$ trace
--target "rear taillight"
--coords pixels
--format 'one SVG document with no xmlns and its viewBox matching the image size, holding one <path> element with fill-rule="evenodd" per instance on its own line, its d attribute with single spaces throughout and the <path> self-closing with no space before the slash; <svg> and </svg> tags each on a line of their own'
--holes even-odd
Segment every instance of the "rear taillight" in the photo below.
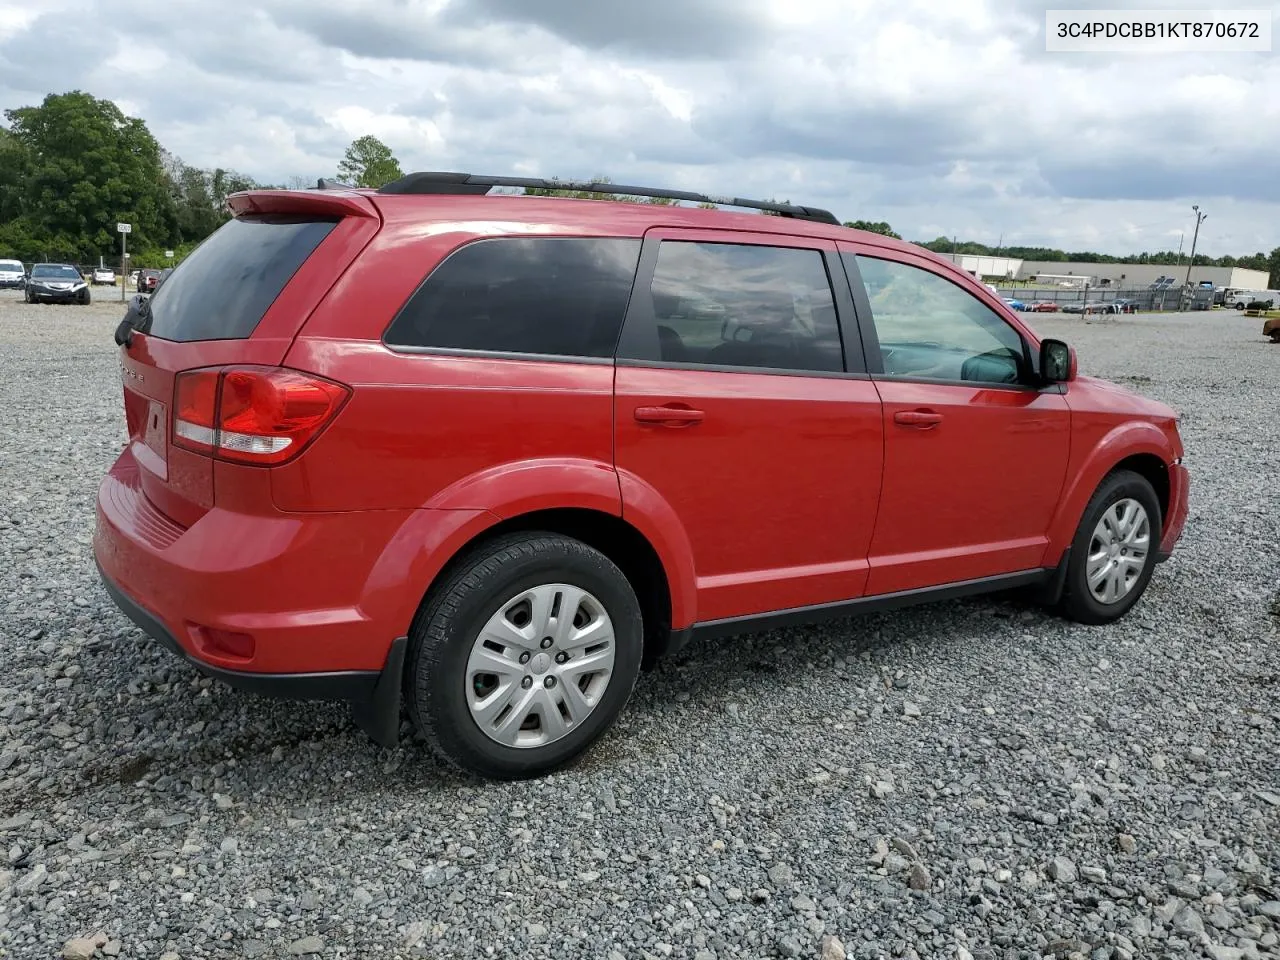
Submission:
<svg viewBox="0 0 1280 960">
<path fill-rule="evenodd" d="M 326 379 L 284 368 L 238 366 L 181 372 L 176 379 L 173 418 L 173 441 L 176 446 L 235 462 L 265 465 L 279 464 L 299 454 L 335 416 L 350 394 L 349 387 Z"/>
</svg>

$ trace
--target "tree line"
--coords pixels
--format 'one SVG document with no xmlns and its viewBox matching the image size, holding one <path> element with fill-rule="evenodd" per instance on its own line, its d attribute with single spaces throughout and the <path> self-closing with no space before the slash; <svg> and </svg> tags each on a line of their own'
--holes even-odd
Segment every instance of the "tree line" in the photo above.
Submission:
<svg viewBox="0 0 1280 960">
<path fill-rule="evenodd" d="M 134 267 L 165 266 L 165 250 L 173 250 L 177 261 L 230 217 L 225 199 L 234 192 L 261 187 L 292 189 L 316 186 L 316 180 L 293 176 L 288 184 L 266 184 L 236 170 L 195 168 L 162 147 L 141 119 L 125 116 L 114 103 L 80 91 L 47 95 L 40 105 L 6 110 L 7 127 L 0 126 L 0 256 L 30 261 L 118 264 L 121 245 L 116 223 L 129 223 L 130 264 Z M 338 168 L 339 179 L 364 186 L 378 186 L 402 175 L 397 161 L 385 145 L 370 135 L 353 142 Z"/>
<path fill-rule="evenodd" d="M 116 222 L 131 223 L 132 266 L 164 266 L 164 250 L 174 250 L 178 259 L 229 218 L 225 198 L 238 191 L 260 187 L 296 189 L 314 186 L 316 181 L 296 176 L 286 184 L 265 184 L 235 170 L 194 168 L 164 149 L 139 118 L 126 117 L 115 104 L 81 91 L 47 95 L 40 105 L 5 110 L 8 128 L 0 126 L 0 255 L 29 261 L 114 262 L 120 252 Z M 982 243 L 940 237 L 917 244 L 934 252 L 1002 256 L 1033 261 L 1183 265 L 1186 259 L 1170 250 L 1122 256 L 1039 247 L 1005 246 L 994 248 Z M 404 175 L 390 147 L 373 135 L 356 138 L 337 166 L 337 180 L 357 186 L 377 188 Z M 1271 288 L 1280 288 L 1280 249 L 1271 252 L 1213 258 L 1197 253 L 1194 263 L 1199 266 L 1241 267 L 1269 271 Z M 528 195 L 560 196 L 673 206 L 675 200 L 592 193 L 554 187 L 523 190 Z M 887 222 L 854 220 L 843 225 L 901 239 Z M 611 183 L 609 177 L 599 176 L 594 182 Z"/>
</svg>

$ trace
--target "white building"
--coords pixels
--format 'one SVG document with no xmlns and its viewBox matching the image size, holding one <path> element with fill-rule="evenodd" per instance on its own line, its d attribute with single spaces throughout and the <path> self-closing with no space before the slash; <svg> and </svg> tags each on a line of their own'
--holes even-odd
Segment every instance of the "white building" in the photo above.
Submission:
<svg viewBox="0 0 1280 960">
<path fill-rule="evenodd" d="M 951 261 L 967 272 L 981 279 L 1008 280 L 1017 279 L 1024 262 L 1020 259 L 981 255 L 957 254 L 940 254 L 943 258 Z"/>
<path fill-rule="evenodd" d="M 1162 276 L 1175 278 L 1175 286 L 1181 287 L 1187 275 L 1187 266 L 1144 264 L 1033 261 L 1021 261 L 1021 270 L 1015 275 L 1018 280 L 1043 280 L 1049 285 L 1057 285 L 1063 277 L 1077 276 L 1090 278 L 1090 285 L 1116 286 L 1130 288 L 1146 288 Z M 1193 266 L 1191 270 L 1191 283 L 1196 284 L 1208 281 L 1221 288 L 1226 287 L 1251 290 L 1263 290 L 1268 288 L 1269 276 L 1268 272 L 1236 267 Z"/>
</svg>

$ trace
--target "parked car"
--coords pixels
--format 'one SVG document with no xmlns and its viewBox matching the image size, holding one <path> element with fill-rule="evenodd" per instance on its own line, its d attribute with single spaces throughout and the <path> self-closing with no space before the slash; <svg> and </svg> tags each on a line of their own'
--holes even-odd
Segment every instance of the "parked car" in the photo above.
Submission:
<svg viewBox="0 0 1280 960">
<path fill-rule="evenodd" d="M 16 260 L 0 260 L 0 289 L 21 289 L 25 287 L 27 275 L 24 264 Z"/>
<path fill-rule="evenodd" d="M 91 283 L 94 285 L 115 285 L 117 279 L 113 269 L 104 267 L 94 268 L 91 277 Z"/>
<path fill-rule="evenodd" d="M 1021 312 L 1026 310 L 1026 304 L 1018 299 L 1005 297 L 1003 300 L 1011 309 Z"/>
<path fill-rule="evenodd" d="M 1096 314 L 1113 312 L 1109 304 L 1103 301 L 1091 301 L 1083 302 L 1077 301 L 1065 305 L 1061 307 L 1061 312 L 1075 314 Z"/>
<path fill-rule="evenodd" d="M 140 270 L 136 282 L 136 288 L 138 292 L 147 293 L 153 293 L 160 282 L 161 270 L 147 268 Z"/>
<path fill-rule="evenodd" d="M 52 303 L 77 303 L 81 305 L 89 305 L 91 298 L 89 287 L 77 268 L 68 264 L 41 263 L 33 265 L 25 289 L 25 299 L 27 303 L 47 302 Z"/>
<path fill-rule="evenodd" d="M 1043 313 L 1050 312 L 1059 312 L 1059 307 L 1057 301 L 1037 301 L 1029 306 L 1029 312 Z"/>
<path fill-rule="evenodd" d="M 560 768 L 594 742 L 621 712 L 642 667 L 698 639 L 1015 587 L 1036 587 L 1047 605 L 1079 623 L 1111 623 L 1131 609 L 1180 537 L 1187 515 L 1187 473 L 1173 409 L 1077 372 L 1074 351 L 988 304 L 982 285 L 950 262 L 907 243 L 842 227 L 826 210 L 736 199 L 733 204 L 780 215 L 482 194 L 509 179 L 414 173 L 378 189 L 259 190 L 230 197 L 233 214 L 151 298 L 141 298 L 117 328 L 128 444 L 100 485 L 94 551 L 107 591 L 142 629 L 207 674 L 258 692 L 350 700 L 357 723 L 381 744 L 398 740 L 402 701 L 427 742 L 448 761 L 486 777 L 520 778 Z M 672 196 L 656 189 L 518 180 L 516 185 Z"/>
</svg>

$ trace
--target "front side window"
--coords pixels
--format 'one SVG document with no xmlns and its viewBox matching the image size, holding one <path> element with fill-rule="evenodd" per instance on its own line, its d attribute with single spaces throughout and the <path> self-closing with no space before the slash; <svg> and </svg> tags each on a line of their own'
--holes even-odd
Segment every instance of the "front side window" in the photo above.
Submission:
<svg viewBox="0 0 1280 960">
<path fill-rule="evenodd" d="M 466 350 L 606 359 L 613 355 L 633 283 L 641 244 L 636 238 L 536 238 L 512 237 L 482 240 L 463 246 L 440 263 L 403 307 L 383 338 L 392 347 Z"/>
<path fill-rule="evenodd" d="M 1015 384 L 1028 380 L 1026 348 L 1019 333 L 997 313 L 961 287 L 932 272 L 905 263 L 857 255 L 856 263 L 868 295 L 886 376 L 964 382 Z"/>
<path fill-rule="evenodd" d="M 826 372 L 843 371 L 844 365 L 834 301 L 821 252 L 814 250 L 756 245 L 675 241 L 661 241 L 651 287 L 661 360 L 668 362 Z"/>
</svg>

